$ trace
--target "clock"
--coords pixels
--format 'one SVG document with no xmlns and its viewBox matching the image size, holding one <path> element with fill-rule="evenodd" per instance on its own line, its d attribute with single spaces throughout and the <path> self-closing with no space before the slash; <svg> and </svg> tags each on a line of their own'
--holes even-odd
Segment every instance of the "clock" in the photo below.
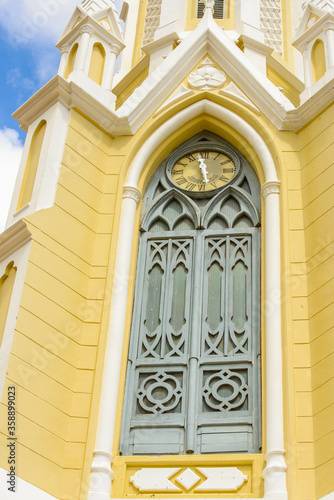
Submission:
<svg viewBox="0 0 334 500">
<path fill-rule="evenodd" d="M 224 151 L 209 149 L 201 149 L 199 150 L 194 150 L 173 161 L 169 166 L 169 178 L 178 188 L 196 196 L 214 194 L 213 192 L 219 189 L 228 183 L 237 175 L 239 162 L 235 155 L 229 154 Z"/>
</svg>

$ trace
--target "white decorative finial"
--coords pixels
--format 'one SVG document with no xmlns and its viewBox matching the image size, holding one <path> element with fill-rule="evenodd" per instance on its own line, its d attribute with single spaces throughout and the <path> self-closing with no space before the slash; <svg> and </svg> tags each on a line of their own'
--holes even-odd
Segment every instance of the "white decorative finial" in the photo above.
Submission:
<svg viewBox="0 0 334 500">
<path fill-rule="evenodd" d="M 214 7 L 215 3 L 215 0 L 204 0 L 205 6 L 205 10 L 209 9 L 213 12 Z"/>
</svg>

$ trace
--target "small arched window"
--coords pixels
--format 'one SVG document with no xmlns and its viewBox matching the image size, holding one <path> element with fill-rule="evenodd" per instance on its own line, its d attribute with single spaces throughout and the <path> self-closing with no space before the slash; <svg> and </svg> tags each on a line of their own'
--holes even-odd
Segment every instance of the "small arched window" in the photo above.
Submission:
<svg viewBox="0 0 334 500">
<path fill-rule="evenodd" d="M 223 19 L 224 17 L 224 8 L 225 0 L 216 0 L 215 3 L 213 15 L 213 18 L 218 19 Z M 205 4 L 203 0 L 197 0 L 197 18 L 202 18 L 204 14 L 205 6 Z"/>
<path fill-rule="evenodd" d="M 38 166 L 42 147 L 46 129 L 46 121 L 44 120 L 40 122 L 35 131 L 32 138 L 27 161 L 24 173 L 20 192 L 16 211 L 20 210 L 23 207 L 30 202 L 32 195 Z"/>
<path fill-rule="evenodd" d="M 311 58 L 312 62 L 313 82 L 315 83 L 326 74 L 326 64 L 325 51 L 324 44 L 322 40 L 317 40 L 314 44 L 312 50 Z"/>
<path fill-rule="evenodd" d="M 95 43 L 93 47 L 90 65 L 89 72 L 88 76 L 99 85 L 102 85 L 106 54 L 103 45 L 100 43 Z"/>
<path fill-rule="evenodd" d="M 162 164 L 150 182 L 144 198 L 134 306 L 121 440 L 121 453 L 125 455 L 232 453 L 236 452 L 255 453 L 260 451 L 261 420 L 259 355 L 260 351 L 259 305 L 260 301 L 260 190 L 256 175 L 246 160 L 227 143 L 209 132 L 203 132 L 181 146 L 171 154 L 183 159 L 174 164 L 173 170 L 182 169 L 187 159 L 191 162 L 188 172 L 191 182 L 200 184 L 204 160 L 208 168 L 207 179 L 214 187 L 221 177 L 229 175 L 232 180 L 211 194 L 200 189 L 187 193 L 172 182 L 168 172 L 169 158 Z M 230 161 L 224 153 L 240 159 L 240 168 L 234 177 L 231 172 Z M 222 174 L 214 171 L 214 157 L 220 157 Z M 200 152 L 201 166 L 196 159 Z"/>
<path fill-rule="evenodd" d="M 7 267 L 4 275 L 0 279 L 0 347 L 2 342 L 8 313 L 10 303 L 13 289 L 16 275 L 17 268 L 14 266 L 14 262 L 11 262 Z"/>
<path fill-rule="evenodd" d="M 65 79 L 67 79 L 72 72 L 73 72 L 75 64 L 78 48 L 78 44 L 76 43 L 72 48 L 69 55 L 68 59 L 64 76 Z"/>
</svg>

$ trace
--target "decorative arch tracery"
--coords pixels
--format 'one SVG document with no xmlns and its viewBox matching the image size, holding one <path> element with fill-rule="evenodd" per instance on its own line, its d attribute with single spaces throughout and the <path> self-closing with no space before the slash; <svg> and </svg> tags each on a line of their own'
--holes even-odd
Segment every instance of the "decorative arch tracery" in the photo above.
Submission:
<svg viewBox="0 0 334 500">
<path fill-rule="evenodd" d="M 138 263 L 138 269 L 129 358 L 121 448 L 122 454 L 158 454 L 259 452 L 261 432 L 259 374 L 259 354 L 260 350 L 259 321 L 259 230 L 260 218 L 254 202 L 260 206 L 258 181 L 250 166 L 240 154 L 212 133 L 202 132 L 173 151 L 156 172 L 145 193 Z M 231 184 L 222 188 L 217 194 L 197 194 L 195 198 L 172 186 L 168 173 L 169 159 L 185 151 L 198 148 L 198 144 L 207 148 L 224 147 L 232 154 L 237 156 L 241 166 Z"/>
</svg>

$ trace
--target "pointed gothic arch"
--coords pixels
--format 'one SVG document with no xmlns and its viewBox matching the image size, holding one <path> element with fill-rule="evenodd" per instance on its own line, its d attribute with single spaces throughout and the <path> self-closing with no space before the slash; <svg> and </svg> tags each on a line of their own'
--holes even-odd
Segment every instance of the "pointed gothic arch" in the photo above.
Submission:
<svg viewBox="0 0 334 500">
<path fill-rule="evenodd" d="M 313 79 L 313 83 L 315 83 L 326 74 L 326 64 L 325 47 L 324 43 L 321 39 L 317 39 L 313 45 L 311 55 L 312 69 Z"/>
<path fill-rule="evenodd" d="M 73 72 L 74 69 L 77 56 L 79 44 L 77 43 L 75 43 L 71 49 L 69 54 L 66 66 L 64 77 L 66 79 L 68 79 L 69 75 Z"/>
<path fill-rule="evenodd" d="M 42 148 L 47 125 L 47 121 L 42 120 L 36 128 L 32 137 L 28 155 L 27 162 L 25 168 L 20 191 L 17 205 L 16 212 L 22 208 L 30 202 L 32 197 L 39 162 Z"/>
<path fill-rule="evenodd" d="M 161 194 L 155 199 L 153 204 L 146 215 L 144 217 L 141 226 L 143 230 L 147 231 L 151 230 L 152 225 L 156 220 L 160 220 L 164 222 L 169 230 L 173 230 L 180 221 L 185 218 L 189 220 L 194 228 L 200 227 L 200 215 L 198 207 L 191 199 L 175 189 L 170 189 L 170 190 Z M 174 201 L 180 205 L 180 212 L 173 218 L 164 216 L 168 206 Z"/>
<path fill-rule="evenodd" d="M 98 493 L 110 497 L 113 472 L 111 467 L 117 409 L 118 389 L 121 372 L 120 370 L 126 319 L 133 239 L 137 205 L 142 197 L 138 187 L 140 176 L 153 153 L 166 138 L 194 118 L 204 113 L 223 121 L 245 138 L 258 156 L 264 172 L 265 182 L 262 186 L 262 194 L 265 200 L 264 237 L 265 255 L 265 304 L 269 311 L 264 311 L 265 319 L 266 351 L 266 431 L 266 467 L 263 473 L 266 495 L 275 495 L 279 498 L 286 499 L 286 465 L 284 459 L 282 361 L 281 315 L 280 292 L 281 286 L 279 184 L 276 165 L 268 145 L 253 127 L 234 112 L 208 100 L 202 100 L 175 114 L 151 134 L 136 155 L 130 167 L 124 188 L 115 270 L 115 292 L 112 296 L 109 332 L 105 356 L 107 361 L 104 374 L 94 457 L 91 469 L 91 483 L 90 490 L 92 495 Z M 270 306 L 274 301 L 275 305 L 274 311 Z M 111 387 L 114 393 L 111 399 Z M 115 360 L 110 364 L 109 359 Z"/>
<path fill-rule="evenodd" d="M 260 227 L 260 219 L 250 194 L 235 186 L 248 178 L 256 205 L 260 205 L 260 192 L 256 175 L 250 175 L 251 168 L 245 158 L 230 145 L 213 134 L 204 131 L 182 144 L 172 152 L 156 171 L 145 192 L 141 229 L 127 378 L 124 400 L 123 423 L 120 450 L 123 455 L 137 455 L 231 453 L 259 453 L 261 448 L 260 343 Z M 216 156 L 218 147 L 233 156 L 238 165 L 230 185 L 221 187 L 219 193 L 183 191 L 177 186 L 173 188 L 169 179 L 169 165 L 182 154 L 196 151 L 198 147 L 207 147 L 207 158 Z M 226 227 L 211 223 L 212 219 L 222 216 L 226 222 Z M 189 156 L 190 162 L 197 162 L 195 153 Z M 164 192 L 155 196 L 159 185 Z"/>
<path fill-rule="evenodd" d="M 101 43 L 96 43 L 93 45 L 90 64 L 88 76 L 99 85 L 102 85 L 103 78 L 105 66 L 106 56 L 106 51 Z"/>
</svg>

